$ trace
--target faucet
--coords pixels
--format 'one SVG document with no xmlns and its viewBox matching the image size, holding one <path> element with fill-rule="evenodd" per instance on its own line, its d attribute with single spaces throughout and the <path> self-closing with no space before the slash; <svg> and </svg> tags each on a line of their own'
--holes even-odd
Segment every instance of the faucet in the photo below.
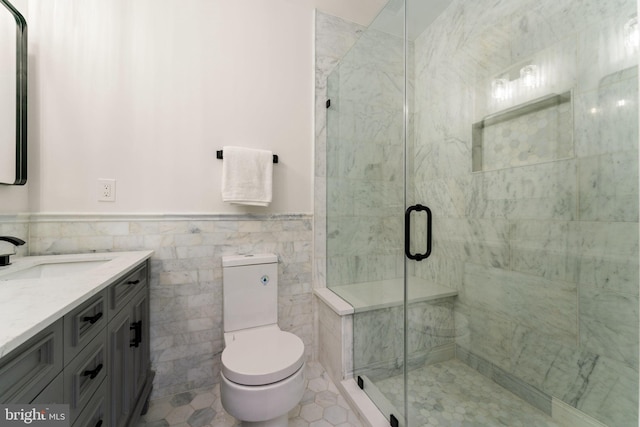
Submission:
<svg viewBox="0 0 640 427">
<path fill-rule="evenodd" d="M 5 241 L 10 243 L 15 246 L 20 246 L 25 244 L 25 241 L 16 237 L 10 236 L 0 236 L 0 241 Z M 11 265 L 10 258 L 11 255 L 15 254 L 15 250 L 13 254 L 0 254 L 0 267 Z"/>
</svg>

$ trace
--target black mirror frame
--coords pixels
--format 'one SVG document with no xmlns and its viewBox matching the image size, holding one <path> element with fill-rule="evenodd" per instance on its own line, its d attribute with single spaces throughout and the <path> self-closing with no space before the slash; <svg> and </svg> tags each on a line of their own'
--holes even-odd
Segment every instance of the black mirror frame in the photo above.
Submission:
<svg viewBox="0 0 640 427">
<path fill-rule="evenodd" d="M 7 8 L 14 18 L 16 22 L 16 173 L 14 185 L 22 185 L 26 184 L 27 178 L 27 71 L 28 67 L 27 46 L 27 24 L 25 19 L 15 7 L 7 0 L 0 0 L 0 4 Z"/>
</svg>

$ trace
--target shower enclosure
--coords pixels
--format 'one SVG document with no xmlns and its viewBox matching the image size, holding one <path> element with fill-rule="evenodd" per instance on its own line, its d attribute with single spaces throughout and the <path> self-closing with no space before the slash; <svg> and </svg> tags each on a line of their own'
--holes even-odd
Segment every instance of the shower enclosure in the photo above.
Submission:
<svg viewBox="0 0 640 427">
<path fill-rule="evenodd" d="M 329 288 L 353 306 L 353 375 L 387 418 L 401 425 L 496 425 L 553 425 L 553 418 L 587 415 L 609 426 L 638 425 L 638 205 L 638 51 L 637 2 L 632 0 L 391 0 L 368 28 L 353 33 L 354 43 L 327 78 L 326 139 L 326 283 Z M 505 393 L 498 385 L 519 397 L 517 411 Z M 474 385 L 485 391 L 472 395 Z M 410 256 L 430 252 L 429 258 Z M 462 386 L 456 393 L 445 387 Z"/>
</svg>

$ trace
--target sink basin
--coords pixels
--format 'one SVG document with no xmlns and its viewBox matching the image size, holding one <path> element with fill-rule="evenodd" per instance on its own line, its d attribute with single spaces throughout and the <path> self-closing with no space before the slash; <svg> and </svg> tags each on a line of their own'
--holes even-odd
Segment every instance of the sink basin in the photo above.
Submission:
<svg viewBox="0 0 640 427">
<path fill-rule="evenodd" d="M 28 279 L 39 279 L 59 277 L 71 275 L 86 271 L 100 266 L 110 261 L 111 260 L 105 260 L 70 261 L 62 262 L 43 262 L 24 269 L 3 274 L 0 270 L 0 281 Z"/>
</svg>

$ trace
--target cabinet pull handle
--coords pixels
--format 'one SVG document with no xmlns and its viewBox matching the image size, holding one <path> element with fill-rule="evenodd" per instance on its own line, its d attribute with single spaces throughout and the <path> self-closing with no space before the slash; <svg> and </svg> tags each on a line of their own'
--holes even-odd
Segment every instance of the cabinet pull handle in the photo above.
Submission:
<svg viewBox="0 0 640 427">
<path fill-rule="evenodd" d="M 85 370 L 82 375 L 85 376 L 89 376 L 90 379 L 92 379 L 96 378 L 99 373 L 102 369 L 103 368 L 103 364 L 99 364 L 95 369 L 91 370 Z"/>
<path fill-rule="evenodd" d="M 142 340 L 142 320 L 138 320 L 140 321 L 135 322 L 130 326 L 130 330 L 134 330 L 134 337 L 130 342 L 130 347 L 139 347 L 140 344 Z"/>
<path fill-rule="evenodd" d="M 101 419 L 96 423 L 95 427 L 101 427 L 103 423 L 103 420 Z"/>
<path fill-rule="evenodd" d="M 93 324 L 97 322 L 103 315 L 103 314 L 104 313 L 100 312 L 93 316 L 86 316 L 81 319 L 85 322 L 89 322 L 91 324 Z"/>
<path fill-rule="evenodd" d="M 131 285 L 136 285 L 140 283 L 140 279 L 136 279 L 138 280 L 127 281 L 126 284 Z"/>
</svg>

